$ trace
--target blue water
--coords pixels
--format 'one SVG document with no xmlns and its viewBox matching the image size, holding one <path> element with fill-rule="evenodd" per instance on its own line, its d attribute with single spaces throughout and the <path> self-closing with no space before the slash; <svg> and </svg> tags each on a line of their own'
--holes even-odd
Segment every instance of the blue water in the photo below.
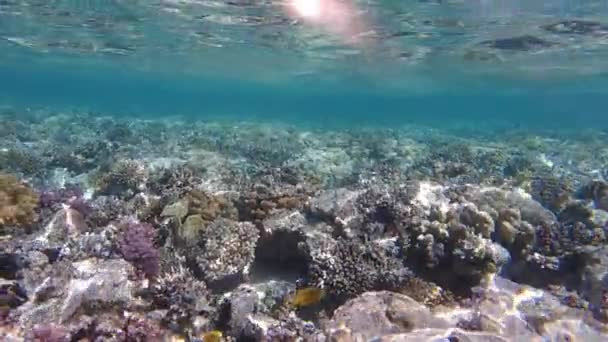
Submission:
<svg viewBox="0 0 608 342">
<path fill-rule="evenodd" d="M 570 128 L 608 126 L 608 76 L 602 46 L 606 34 L 559 36 L 539 32 L 538 25 L 571 18 L 601 20 L 608 7 L 603 1 L 541 1 L 532 6 L 521 2 L 480 1 L 448 2 L 437 1 L 375 2 L 355 1 L 359 9 L 366 10 L 376 35 L 414 31 L 429 38 L 396 40 L 378 38 L 356 58 L 339 55 L 340 50 L 356 49 L 341 43 L 311 44 L 330 35 L 305 25 L 291 26 L 274 1 L 196 2 L 158 2 L 84 1 L 16 2 L 0 2 L 0 48 L 4 51 L 0 63 L 0 104 L 32 108 L 79 109 L 113 115 L 158 116 L 181 115 L 204 119 L 280 120 L 303 125 L 391 125 L 414 122 L 441 125 L 488 123 L 515 126 Z M 466 49 L 487 39 L 519 36 L 529 32 L 564 45 L 549 51 L 499 51 L 501 62 L 465 61 Z M 402 63 L 396 57 L 403 51 L 432 51 L 419 61 Z M 189 36 L 193 29 L 209 43 L 230 41 L 215 49 L 197 45 Z M 241 20 L 235 24 L 199 23 L 214 15 Z M 110 53 L 99 50 L 91 51 L 88 44 L 111 48 Z M 272 19 L 284 26 L 255 24 Z M 166 8 L 182 10 L 183 16 L 173 16 Z M 324 61 L 319 56 L 325 54 L 343 56 Z M 448 19 L 462 24 L 441 25 Z"/>
<path fill-rule="evenodd" d="M 372 124 L 428 123 L 435 125 L 461 123 L 487 123 L 572 128 L 602 125 L 608 128 L 607 94 L 593 90 L 593 85 L 608 81 L 601 78 L 580 80 L 581 84 L 567 82 L 561 86 L 512 82 L 511 87 L 523 86 L 528 88 L 511 95 L 504 83 L 483 89 L 473 90 L 467 89 L 424 94 L 409 94 L 393 89 L 384 90 L 380 87 L 360 87 L 356 84 L 307 81 L 292 82 L 288 85 L 272 85 L 229 79 L 161 75 L 132 71 L 126 72 L 117 68 L 75 68 L 59 69 L 3 67 L 0 71 L 0 97 L 3 103 L 29 107 L 49 107 L 59 109 L 80 108 L 114 115 L 157 116 L 184 115 L 204 119 L 239 118 L 252 120 L 259 119 L 271 119 L 294 123 L 327 125 Z"/>
</svg>

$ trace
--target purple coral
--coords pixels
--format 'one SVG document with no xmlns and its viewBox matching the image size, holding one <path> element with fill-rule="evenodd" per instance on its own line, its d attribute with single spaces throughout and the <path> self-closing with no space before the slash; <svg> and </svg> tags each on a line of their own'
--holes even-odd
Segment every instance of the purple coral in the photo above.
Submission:
<svg viewBox="0 0 608 342">
<path fill-rule="evenodd" d="M 60 342 L 69 341 L 69 335 L 67 330 L 63 327 L 58 325 L 50 324 L 39 324 L 34 327 L 32 331 L 34 337 L 37 341 L 50 342 Z"/>
<path fill-rule="evenodd" d="M 128 221 L 123 228 L 123 233 L 119 240 L 119 250 L 124 259 L 132 263 L 138 269 L 144 273 L 148 277 L 153 277 L 157 275 L 160 267 L 159 265 L 160 253 L 154 245 L 154 240 L 156 236 L 155 228 L 149 224 L 136 221 Z"/>
<path fill-rule="evenodd" d="M 68 184 L 64 188 L 56 189 L 49 189 L 45 190 L 40 193 L 40 207 L 44 208 L 59 209 L 62 205 L 66 205 L 75 210 L 85 217 L 89 216 L 93 210 L 89 202 L 84 197 L 84 192 L 78 185 Z"/>
</svg>

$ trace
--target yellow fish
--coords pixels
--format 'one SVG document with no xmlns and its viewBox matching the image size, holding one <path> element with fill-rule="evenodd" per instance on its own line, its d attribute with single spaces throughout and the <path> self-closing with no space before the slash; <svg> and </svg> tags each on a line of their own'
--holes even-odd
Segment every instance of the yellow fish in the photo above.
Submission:
<svg viewBox="0 0 608 342">
<path fill-rule="evenodd" d="M 214 331 L 207 332 L 202 335 L 202 341 L 205 342 L 219 342 L 222 340 L 222 336 L 223 336 L 222 332 L 217 330 L 212 330 Z"/>
<path fill-rule="evenodd" d="M 169 341 L 172 342 L 186 342 L 186 338 L 182 336 L 176 335 L 171 335 Z"/>
<path fill-rule="evenodd" d="M 291 304 L 296 307 L 304 307 L 308 306 L 313 305 L 319 302 L 323 299 L 325 293 L 323 289 L 321 289 L 314 287 L 305 287 L 307 288 L 298 289 L 292 299 Z"/>
</svg>

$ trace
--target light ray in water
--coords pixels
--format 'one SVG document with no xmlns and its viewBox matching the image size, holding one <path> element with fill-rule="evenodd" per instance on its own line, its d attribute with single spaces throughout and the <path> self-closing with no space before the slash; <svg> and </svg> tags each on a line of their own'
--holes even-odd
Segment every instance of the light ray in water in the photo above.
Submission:
<svg viewBox="0 0 608 342">
<path fill-rule="evenodd" d="M 287 0 L 284 4 L 284 9 L 287 15 L 293 18 L 300 20 L 307 25 L 323 30 L 327 33 L 338 37 L 346 43 L 355 44 L 361 43 L 361 34 L 368 30 L 361 11 L 352 1 L 346 0 Z"/>
</svg>

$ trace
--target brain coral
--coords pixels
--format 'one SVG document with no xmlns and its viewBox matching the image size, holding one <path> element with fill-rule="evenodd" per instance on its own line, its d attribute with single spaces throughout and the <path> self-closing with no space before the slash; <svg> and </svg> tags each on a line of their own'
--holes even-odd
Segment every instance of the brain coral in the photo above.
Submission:
<svg viewBox="0 0 608 342">
<path fill-rule="evenodd" d="M 4 174 L 0 174 L 0 226 L 5 225 L 10 225 L 23 226 L 31 224 L 37 220 L 37 215 L 35 211 L 38 204 L 38 196 L 27 186 L 19 182 L 17 178 L 11 175 Z"/>
</svg>

